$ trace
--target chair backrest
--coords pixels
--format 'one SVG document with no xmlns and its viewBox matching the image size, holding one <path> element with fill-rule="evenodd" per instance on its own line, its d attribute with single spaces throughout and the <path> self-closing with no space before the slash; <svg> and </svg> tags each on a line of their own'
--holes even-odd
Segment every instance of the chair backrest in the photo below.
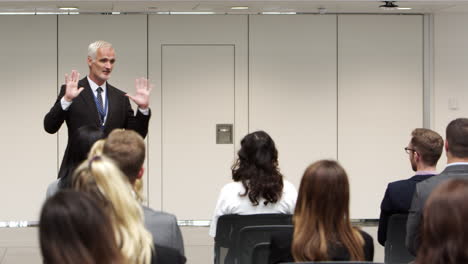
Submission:
<svg viewBox="0 0 468 264">
<path fill-rule="evenodd" d="M 233 263 L 233 253 L 231 249 L 234 249 L 239 238 L 239 233 L 241 228 L 248 226 L 271 225 L 292 225 L 292 215 L 286 214 L 256 214 L 254 215 L 224 215 L 219 217 L 217 224 L 215 240 L 215 264 Z M 227 257 L 223 258 L 223 257 L 227 251 Z"/>
<path fill-rule="evenodd" d="M 405 264 L 412 261 L 416 258 L 411 255 L 405 246 L 406 228 L 406 224 L 408 216 L 407 214 L 395 214 L 390 217 L 388 226 L 387 231 L 387 238 L 385 244 L 385 263 L 392 264 Z"/>
<path fill-rule="evenodd" d="M 240 261 L 237 263 L 246 264 L 267 264 L 269 255 L 269 244 L 271 239 L 271 235 L 275 232 L 280 231 L 287 231 L 293 232 L 293 225 L 264 225 L 262 226 L 247 226 L 241 229 L 239 235 L 239 239 L 237 243 L 236 250 L 234 251 L 236 254 L 235 259 Z M 255 250 L 258 251 L 254 254 Z"/>
<path fill-rule="evenodd" d="M 269 257 L 270 251 L 270 242 L 261 242 L 257 244 L 256 244 L 252 250 L 251 263 L 267 263 Z"/>
</svg>

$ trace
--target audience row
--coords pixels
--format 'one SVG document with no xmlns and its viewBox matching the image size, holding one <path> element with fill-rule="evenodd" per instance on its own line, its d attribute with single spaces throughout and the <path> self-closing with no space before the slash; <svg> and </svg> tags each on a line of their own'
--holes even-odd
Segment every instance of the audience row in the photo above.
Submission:
<svg viewBox="0 0 468 264">
<path fill-rule="evenodd" d="M 70 144 L 70 152 L 57 181 L 50 185 L 47 193 L 49 197 L 42 210 L 40 225 L 41 248 L 45 263 L 185 263 L 183 241 L 175 216 L 141 206 L 141 179 L 144 172 L 145 147 L 143 139 L 133 131 L 115 130 L 105 140 L 97 127 L 81 127 Z M 348 177 L 343 167 L 335 160 L 320 160 L 308 166 L 303 174 L 298 193 L 292 184 L 283 178 L 278 165 L 278 152 L 272 139 L 266 132 L 256 131 L 242 138 L 238 157 L 232 168 L 232 182 L 222 188 L 215 208 L 209 234 L 215 236 L 219 217 L 228 214 L 263 214 L 270 213 L 293 214 L 293 230 L 277 232 L 271 236 L 269 263 L 309 261 L 372 261 L 374 256 L 373 240 L 370 235 L 351 224 L 349 210 L 350 189 Z M 468 208 L 464 202 L 468 197 L 468 119 L 460 118 L 453 121 L 447 126 L 445 143 L 440 135 L 431 130 L 420 128 L 414 130 L 406 150 L 412 168 L 417 174 L 406 180 L 389 183 L 382 202 L 378 234 L 378 243 L 385 244 L 389 217 L 393 214 L 409 213 L 406 244 L 409 250 L 416 256 L 416 263 L 463 263 L 468 260 L 467 245 L 463 222 L 468 216 Z M 442 173 L 437 174 L 436 166 L 444 147 L 446 152 L 448 165 Z M 99 226 L 106 225 L 98 232 L 92 232 L 92 224 L 100 218 Z M 80 248 L 80 257 L 74 257 L 78 252 L 69 253 L 74 248 Z M 103 247 L 98 241 L 112 241 Z"/>
</svg>

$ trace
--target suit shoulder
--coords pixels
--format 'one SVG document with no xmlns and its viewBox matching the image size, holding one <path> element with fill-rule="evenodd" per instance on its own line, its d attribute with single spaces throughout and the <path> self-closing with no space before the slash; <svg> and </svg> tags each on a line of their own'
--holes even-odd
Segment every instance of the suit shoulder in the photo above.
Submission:
<svg viewBox="0 0 468 264">
<path fill-rule="evenodd" d="M 107 87 L 108 89 L 113 91 L 114 93 L 124 96 L 126 93 L 127 95 L 127 93 L 117 88 L 112 85 L 111 86 L 108 82 Z"/>
<path fill-rule="evenodd" d="M 168 213 L 160 211 L 157 211 L 145 206 L 143 206 L 143 212 L 146 218 L 147 217 L 157 217 L 160 219 L 164 219 L 168 221 L 178 222 L 177 221 L 177 219 L 175 215 Z"/>
</svg>

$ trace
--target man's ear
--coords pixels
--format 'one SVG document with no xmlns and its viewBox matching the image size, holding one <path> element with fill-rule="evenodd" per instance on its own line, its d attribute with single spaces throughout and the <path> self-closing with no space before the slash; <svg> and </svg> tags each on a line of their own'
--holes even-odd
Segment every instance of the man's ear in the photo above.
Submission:
<svg viewBox="0 0 468 264">
<path fill-rule="evenodd" d="M 141 179 L 143 176 L 144 172 L 144 168 L 142 167 L 141 167 L 138 173 L 137 178 L 137 179 Z"/>
<path fill-rule="evenodd" d="M 88 66 L 90 67 L 93 61 L 93 59 L 89 56 L 88 55 L 87 60 Z"/>
<path fill-rule="evenodd" d="M 445 140 L 445 144 L 444 145 L 446 153 L 448 153 L 448 144 L 449 144 L 447 140 Z"/>
</svg>

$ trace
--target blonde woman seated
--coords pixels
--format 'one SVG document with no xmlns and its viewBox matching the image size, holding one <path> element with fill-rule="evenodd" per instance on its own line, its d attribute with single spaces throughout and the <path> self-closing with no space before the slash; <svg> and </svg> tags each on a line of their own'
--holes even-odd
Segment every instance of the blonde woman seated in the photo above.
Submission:
<svg viewBox="0 0 468 264">
<path fill-rule="evenodd" d="M 284 179 L 278 168 L 278 152 L 272 139 L 266 132 L 258 131 L 247 135 L 241 140 L 241 148 L 238 153 L 238 158 L 232 169 L 232 178 L 234 182 L 228 184 L 223 187 L 219 196 L 210 228 L 210 235 L 215 238 L 216 232 L 217 220 L 221 215 L 230 214 L 239 214 L 243 215 L 276 213 L 289 214 L 293 214 L 297 196 L 297 192 L 294 186 L 289 182 Z"/>
<path fill-rule="evenodd" d="M 160 264 L 171 263 L 169 264 L 185 263 L 185 257 L 181 256 L 176 250 L 159 246 L 153 244 L 152 236 L 145 228 L 143 221 L 143 214 L 141 206 L 136 199 L 131 186 L 127 178 L 110 159 L 103 156 L 96 156 L 84 162 L 76 169 L 73 178 L 72 187 L 77 190 L 88 193 L 101 202 L 106 211 L 110 216 L 116 239 L 126 263 L 133 264 L 144 264 L 155 263 Z"/>
<path fill-rule="evenodd" d="M 426 202 L 423 215 L 421 241 L 421 245 L 418 250 L 415 264 L 453 264 L 468 263 L 468 239 L 466 223 L 468 219 L 468 180 L 464 179 L 454 179 L 445 182 L 438 186 L 431 194 Z"/>
<path fill-rule="evenodd" d="M 349 186 L 347 174 L 337 162 L 328 160 L 321 160 L 310 165 L 305 171 L 301 181 L 297 202 L 293 218 L 294 232 L 280 232 L 273 234 L 270 246 L 269 263 L 313 261 L 372 261 L 374 253 L 373 240 L 371 236 L 351 226 L 349 215 Z"/>
</svg>

